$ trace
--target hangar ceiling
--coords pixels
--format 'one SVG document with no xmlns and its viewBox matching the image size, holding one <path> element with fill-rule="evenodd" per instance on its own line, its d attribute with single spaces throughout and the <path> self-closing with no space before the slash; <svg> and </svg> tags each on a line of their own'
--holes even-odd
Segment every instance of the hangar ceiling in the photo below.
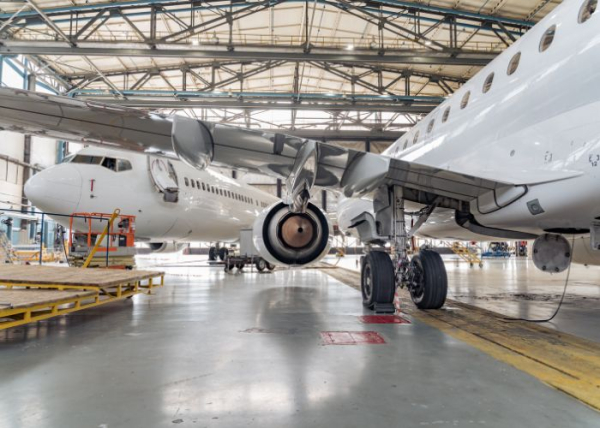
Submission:
<svg viewBox="0 0 600 428">
<path fill-rule="evenodd" d="M 37 80 L 71 96 L 156 110 L 169 114 L 181 109 L 185 114 L 207 120 L 265 129 L 280 128 L 311 132 L 321 129 L 336 135 L 388 131 L 401 132 L 433 108 L 561 2 L 556 0 L 454 0 L 420 1 L 376 0 L 363 1 L 297 0 L 204 1 L 144 0 L 97 2 L 90 0 L 21 0 L 0 2 L 0 55 L 26 66 Z"/>
</svg>

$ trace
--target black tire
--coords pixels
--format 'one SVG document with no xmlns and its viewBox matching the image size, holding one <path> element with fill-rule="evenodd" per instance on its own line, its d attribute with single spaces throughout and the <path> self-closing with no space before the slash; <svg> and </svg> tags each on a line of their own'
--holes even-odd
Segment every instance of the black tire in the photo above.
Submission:
<svg viewBox="0 0 600 428">
<path fill-rule="evenodd" d="M 210 247 L 209 250 L 208 257 L 209 261 L 216 261 L 217 257 L 217 251 L 215 247 Z"/>
<path fill-rule="evenodd" d="M 273 271 L 276 267 L 276 266 L 268 262 L 266 262 L 267 266 L 267 268 L 269 271 Z"/>
<path fill-rule="evenodd" d="M 263 272 L 266 268 L 267 270 L 267 263 L 264 259 L 260 258 L 256 260 L 255 264 L 256 268 L 259 272 Z"/>
<path fill-rule="evenodd" d="M 448 282 L 447 275 L 444 263 L 440 255 L 436 252 L 428 250 L 423 250 L 411 260 L 411 268 L 415 269 L 415 274 L 420 275 L 419 280 L 419 288 L 411 287 L 410 292 L 412 300 L 419 309 L 440 309 L 444 304 L 447 296 Z"/>
<path fill-rule="evenodd" d="M 226 258 L 228 254 L 228 249 L 223 247 L 218 249 L 218 256 L 221 261 L 224 261 Z"/>
<path fill-rule="evenodd" d="M 361 268 L 361 290 L 363 298 L 363 306 L 369 309 L 374 309 L 376 304 L 388 304 L 393 302 L 395 290 L 395 277 L 393 264 L 389 255 L 382 251 L 371 251 L 362 259 Z"/>
</svg>

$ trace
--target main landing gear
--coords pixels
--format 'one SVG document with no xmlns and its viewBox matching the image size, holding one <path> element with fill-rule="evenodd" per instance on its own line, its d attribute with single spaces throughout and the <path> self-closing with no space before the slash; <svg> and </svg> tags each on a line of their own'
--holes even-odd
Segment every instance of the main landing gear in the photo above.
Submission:
<svg viewBox="0 0 600 428">
<path fill-rule="evenodd" d="M 419 309 L 439 309 L 444 305 L 447 294 L 448 283 L 446 271 L 442 258 L 438 253 L 430 250 L 422 250 L 410 260 L 408 256 L 409 240 L 435 209 L 436 203 L 419 212 L 419 218 L 412 229 L 408 231 L 405 222 L 404 200 L 400 188 L 389 188 L 387 198 L 388 206 L 376 213 L 378 220 L 389 220 L 390 227 L 384 230 L 389 232 L 385 237 L 379 236 L 378 243 L 391 242 L 391 255 L 383 248 L 378 249 L 370 248 L 361 264 L 361 288 L 364 306 L 377 312 L 389 313 L 395 310 L 393 303 L 396 287 L 405 288 L 409 291 L 412 300 Z"/>
<path fill-rule="evenodd" d="M 221 260 L 221 261 L 225 261 L 229 252 L 227 248 L 223 247 L 218 248 L 216 247 L 210 247 L 209 250 L 209 261 L 217 261 L 217 258 Z"/>
</svg>

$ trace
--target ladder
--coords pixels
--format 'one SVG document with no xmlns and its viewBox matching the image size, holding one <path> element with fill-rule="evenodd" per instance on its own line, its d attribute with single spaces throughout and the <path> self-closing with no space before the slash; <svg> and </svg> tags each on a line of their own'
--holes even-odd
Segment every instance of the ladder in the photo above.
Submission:
<svg viewBox="0 0 600 428">
<path fill-rule="evenodd" d="M 453 253 L 463 260 L 469 263 L 471 267 L 477 265 L 480 267 L 484 267 L 481 259 L 478 255 L 475 249 L 468 247 L 460 242 L 453 242 L 443 241 L 443 244 L 447 247 L 451 249 Z"/>
<path fill-rule="evenodd" d="M 0 230 L 0 264 L 8 264 L 6 263 L 12 264 L 15 262 L 16 258 L 12 245 L 5 232 Z"/>
</svg>

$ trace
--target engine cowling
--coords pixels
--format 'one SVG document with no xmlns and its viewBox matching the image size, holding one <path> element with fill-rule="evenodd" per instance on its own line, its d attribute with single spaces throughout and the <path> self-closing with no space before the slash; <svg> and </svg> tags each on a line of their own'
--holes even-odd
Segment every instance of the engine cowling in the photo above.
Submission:
<svg viewBox="0 0 600 428">
<path fill-rule="evenodd" d="M 181 251 L 188 245 L 184 243 L 180 244 L 171 242 L 152 242 L 148 243 L 151 253 L 175 253 Z"/>
<path fill-rule="evenodd" d="M 253 238 L 254 244 L 260 255 L 270 263 L 282 266 L 303 266 L 318 261 L 328 253 L 332 234 L 332 229 L 326 215 L 313 204 L 309 203 L 305 213 L 293 213 L 286 204 L 280 202 L 265 210 L 256 220 L 253 229 Z"/>
</svg>

